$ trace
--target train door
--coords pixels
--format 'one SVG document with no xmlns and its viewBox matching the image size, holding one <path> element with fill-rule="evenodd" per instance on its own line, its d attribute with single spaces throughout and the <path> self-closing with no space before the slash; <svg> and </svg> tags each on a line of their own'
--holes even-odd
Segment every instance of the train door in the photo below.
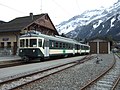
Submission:
<svg viewBox="0 0 120 90">
<path fill-rule="evenodd" d="M 75 45 L 73 43 L 73 55 L 75 55 Z"/>
<path fill-rule="evenodd" d="M 49 57 L 49 40 L 45 39 L 45 40 L 44 44 L 45 42 L 44 47 L 44 55 L 45 57 Z"/>
<path fill-rule="evenodd" d="M 80 45 L 77 45 L 77 53 L 80 53 Z"/>
</svg>

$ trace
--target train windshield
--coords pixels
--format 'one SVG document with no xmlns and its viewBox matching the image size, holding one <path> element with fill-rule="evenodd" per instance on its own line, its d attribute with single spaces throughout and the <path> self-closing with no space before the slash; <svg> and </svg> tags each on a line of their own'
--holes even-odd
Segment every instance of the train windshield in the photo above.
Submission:
<svg viewBox="0 0 120 90">
<path fill-rule="evenodd" d="M 38 47 L 42 47 L 42 40 L 40 39 L 38 39 Z"/>
<path fill-rule="evenodd" d="M 30 47 L 37 47 L 37 39 L 30 39 Z"/>
<path fill-rule="evenodd" d="M 37 39 L 20 39 L 20 47 L 37 47 Z M 41 42 L 42 42 L 42 41 L 41 40 Z"/>
<path fill-rule="evenodd" d="M 25 43 L 25 39 L 21 39 L 20 42 L 20 47 L 24 47 Z"/>
</svg>

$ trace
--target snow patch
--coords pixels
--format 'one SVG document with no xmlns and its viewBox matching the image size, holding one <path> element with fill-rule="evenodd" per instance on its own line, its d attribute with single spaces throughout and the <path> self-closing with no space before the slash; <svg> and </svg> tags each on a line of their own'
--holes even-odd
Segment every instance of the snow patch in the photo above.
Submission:
<svg viewBox="0 0 120 90">
<path fill-rule="evenodd" d="M 113 18 L 111 20 L 111 27 L 115 26 L 114 25 L 113 22 L 117 19 Z"/>
<path fill-rule="evenodd" d="M 102 25 L 103 28 L 106 26 Z"/>
<path fill-rule="evenodd" d="M 120 31 L 119 33 L 115 36 L 120 36 Z"/>
<path fill-rule="evenodd" d="M 95 29 L 104 21 L 100 20 L 99 20 L 97 24 L 93 25 L 94 29 Z"/>
<path fill-rule="evenodd" d="M 105 32 L 107 33 L 111 30 L 109 29 Z"/>
<path fill-rule="evenodd" d="M 116 18 L 118 18 L 119 21 L 120 19 L 120 15 Z"/>
<path fill-rule="evenodd" d="M 102 31 L 101 29 L 99 32 L 99 35 Z"/>
</svg>

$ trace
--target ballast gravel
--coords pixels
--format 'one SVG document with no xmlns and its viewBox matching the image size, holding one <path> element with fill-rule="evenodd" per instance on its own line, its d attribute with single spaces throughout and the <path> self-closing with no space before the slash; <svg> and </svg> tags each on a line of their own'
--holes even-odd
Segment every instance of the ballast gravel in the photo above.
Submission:
<svg viewBox="0 0 120 90">
<path fill-rule="evenodd" d="M 98 55 L 94 58 L 93 59 L 83 63 L 76 66 L 60 72 L 56 74 L 50 76 L 34 82 L 35 83 L 28 84 L 27 86 L 23 86 L 23 87 L 19 89 L 23 90 L 81 90 L 79 89 L 83 87 L 81 86 L 83 86 L 88 82 L 92 80 L 96 77 L 102 73 L 102 71 L 104 71 L 112 64 L 114 59 L 113 54 L 101 54 L 99 55 Z"/>
</svg>

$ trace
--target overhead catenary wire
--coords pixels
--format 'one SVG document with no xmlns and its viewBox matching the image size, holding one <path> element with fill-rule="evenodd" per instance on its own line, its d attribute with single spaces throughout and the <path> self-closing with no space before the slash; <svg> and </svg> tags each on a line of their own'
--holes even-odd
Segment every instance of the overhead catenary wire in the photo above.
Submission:
<svg viewBox="0 0 120 90">
<path fill-rule="evenodd" d="M 52 0 L 60 9 L 61 7 L 61 11 L 62 10 L 69 15 L 70 14 L 72 13 L 69 12 L 59 4 L 54 0 Z"/>
</svg>

